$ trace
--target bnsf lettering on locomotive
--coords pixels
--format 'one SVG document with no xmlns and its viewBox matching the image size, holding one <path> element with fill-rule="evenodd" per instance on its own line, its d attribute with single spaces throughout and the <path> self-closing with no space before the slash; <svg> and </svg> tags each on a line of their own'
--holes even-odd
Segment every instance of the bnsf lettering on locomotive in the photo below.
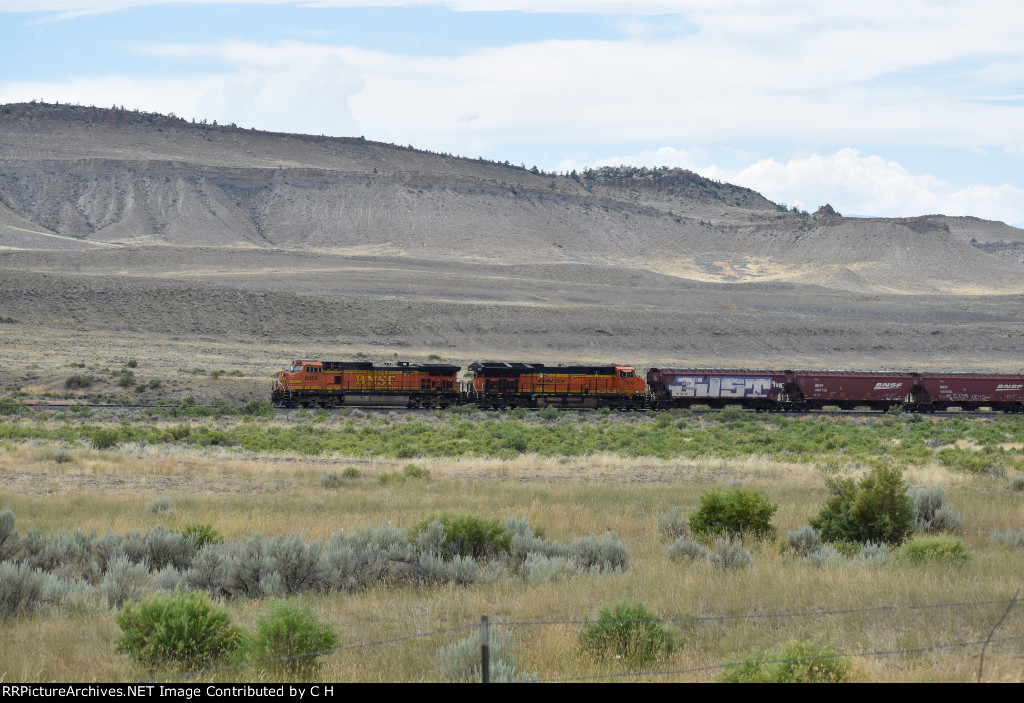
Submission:
<svg viewBox="0 0 1024 703">
<path fill-rule="evenodd" d="M 880 382 L 875 384 L 874 390 L 892 390 L 901 388 L 904 384 L 901 382 Z"/>
<path fill-rule="evenodd" d="M 721 397 L 725 398 L 758 397 L 766 397 L 772 388 L 772 381 L 771 377 L 677 376 L 669 386 L 670 395 L 674 397 Z"/>
</svg>

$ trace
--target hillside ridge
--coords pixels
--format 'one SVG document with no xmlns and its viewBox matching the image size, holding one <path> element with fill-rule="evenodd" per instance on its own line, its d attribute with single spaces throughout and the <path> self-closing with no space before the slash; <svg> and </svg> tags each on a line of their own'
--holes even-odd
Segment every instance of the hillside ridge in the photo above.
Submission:
<svg viewBox="0 0 1024 703">
<path fill-rule="evenodd" d="M 812 215 L 787 209 L 750 189 L 708 179 L 683 169 L 619 166 L 564 174 L 347 137 L 289 134 L 186 121 L 174 116 L 112 108 L 25 103 L 0 106 L 0 248 L 70 250 L 100 246 L 241 247 L 503 263 L 567 263 L 635 267 L 679 278 L 717 282 L 789 281 L 844 290 L 907 293 L 960 292 L 1019 292 L 1024 290 L 1024 230 L 978 219 L 926 215 L 908 218 L 844 218 L 829 206 Z"/>
</svg>

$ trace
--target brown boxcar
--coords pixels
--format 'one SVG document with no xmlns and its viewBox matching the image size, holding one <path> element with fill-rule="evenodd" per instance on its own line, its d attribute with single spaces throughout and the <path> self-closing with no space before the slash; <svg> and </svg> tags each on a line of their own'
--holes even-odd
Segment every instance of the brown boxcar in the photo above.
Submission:
<svg viewBox="0 0 1024 703">
<path fill-rule="evenodd" d="M 461 367 L 442 364 L 414 364 L 399 362 L 393 366 L 378 366 L 368 362 L 341 362 L 306 360 L 295 360 L 289 369 L 280 372 L 272 393 L 272 404 L 287 407 L 305 406 L 335 407 L 340 405 L 422 407 L 446 407 L 457 403 L 460 399 L 457 374 Z"/>
<path fill-rule="evenodd" d="M 649 406 L 644 380 L 636 375 L 635 367 L 622 365 L 590 366 L 550 366 L 534 363 L 502 362 L 475 362 L 468 367 L 475 374 L 469 400 L 483 407 L 541 407 L 545 406 L 634 409 L 641 409 Z"/>
<path fill-rule="evenodd" d="M 1007 412 L 1024 412 L 1024 376 L 1016 375 L 997 375 L 938 373 L 923 373 L 918 375 L 920 390 L 917 400 L 921 410 L 944 409 L 951 407 L 960 407 L 965 410 L 971 410 L 986 407 Z"/>
<path fill-rule="evenodd" d="M 819 409 L 828 405 L 847 409 L 863 406 L 884 410 L 894 405 L 901 405 L 910 401 L 916 382 L 916 374 L 876 372 L 872 373 L 846 372 L 797 371 L 791 372 L 790 379 L 794 388 L 793 403 L 803 408 Z"/>
<path fill-rule="evenodd" d="M 687 407 L 699 404 L 717 408 L 733 405 L 757 409 L 778 410 L 786 400 L 787 371 L 755 370 L 669 369 L 651 368 L 646 376 L 654 406 L 658 408 Z"/>
</svg>

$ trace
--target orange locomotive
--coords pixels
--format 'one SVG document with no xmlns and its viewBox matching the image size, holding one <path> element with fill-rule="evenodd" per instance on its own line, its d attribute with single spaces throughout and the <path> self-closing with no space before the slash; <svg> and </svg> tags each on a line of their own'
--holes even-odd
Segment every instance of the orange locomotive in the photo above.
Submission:
<svg viewBox="0 0 1024 703">
<path fill-rule="evenodd" d="M 541 407 L 548 406 L 588 408 L 641 409 L 650 407 L 645 380 L 637 375 L 634 367 L 621 365 L 597 366 L 548 366 L 533 363 L 475 362 L 468 367 L 475 375 L 467 400 L 481 407 Z"/>
<path fill-rule="evenodd" d="M 305 360 L 295 360 L 289 369 L 280 372 L 272 390 L 272 404 L 283 407 L 388 406 L 444 408 L 460 402 L 459 388 L 456 376 L 461 367 L 442 364 L 414 364 L 399 362 L 393 366 L 377 366 L 368 362 L 340 362 Z"/>
</svg>

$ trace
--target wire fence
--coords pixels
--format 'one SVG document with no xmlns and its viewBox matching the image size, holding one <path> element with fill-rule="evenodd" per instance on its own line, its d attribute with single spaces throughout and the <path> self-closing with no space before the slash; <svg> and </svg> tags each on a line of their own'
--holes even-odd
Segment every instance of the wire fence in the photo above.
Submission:
<svg viewBox="0 0 1024 703">
<path fill-rule="evenodd" d="M 1021 593 L 1019 588 L 1012 598 L 920 604 L 895 604 L 843 609 L 763 613 L 717 614 L 673 617 L 602 620 L 598 619 L 502 620 L 490 620 L 485 613 L 480 621 L 431 630 L 270 659 L 184 672 L 136 681 L 140 684 L 178 681 L 260 668 L 339 653 L 370 649 L 407 642 L 461 633 L 479 633 L 481 682 L 489 682 L 490 633 L 496 627 L 510 630 L 571 626 L 583 627 L 603 623 L 628 623 L 695 624 L 711 622 L 768 621 L 815 617 L 819 618 L 866 614 L 877 615 L 902 611 L 910 612 L 942 609 L 961 610 L 1001 605 L 1005 607 L 984 638 L 964 639 L 912 647 L 821 653 L 803 657 L 757 658 L 759 664 L 796 664 L 810 661 L 879 658 L 955 649 L 979 647 L 977 682 L 984 681 L 985 656 L 990 647 L 1015 642 L 1024 642 L 1024 635 L 995 636 L 1005 624 Z M 526 681 L 551 683 L 597 681 L 601 680 L 676 677 L 683 679 L 747 664 L 752 660 L 742 659 L 680 669 L 648 669 L 626 670 L 565 677 L 526 677 Z"/>
</svg>

